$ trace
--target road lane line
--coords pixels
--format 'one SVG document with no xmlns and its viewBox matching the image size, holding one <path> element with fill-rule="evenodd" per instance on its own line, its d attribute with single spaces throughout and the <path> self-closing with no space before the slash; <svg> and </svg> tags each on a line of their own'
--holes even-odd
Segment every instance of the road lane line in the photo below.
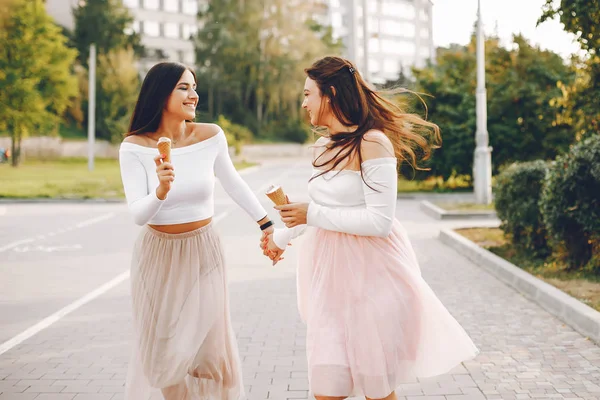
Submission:
<svg viewBox="0 0 600 400">
<path fill-rule="evenodd" d="M 9 340 L 0 345 L 0 356 L 4 353 L 26 340 L 48 327 L 70 313 L 96 298 L 124 281 L 129 277 L 130 271 L 126 271 L 113 279 L 72 303 L 63 308 L 51 315 L 45 318 L 36 324 Z"/>
<path fill-rule="evenodd" d="M 28 238 L 13 242 L 6 245 L 0 248 L 0 253 L 1 253 L 26 243 L 30 243 L 46 235 L 49 236 L 54 236 L 59 233 L 63 233 L 72 229 L 60 229 L 53 232 L 46 233 L 45 235 L 37 235 L 36 237 Z M 81 228 L 89 226 L 109 219 L 115 216 L 115 213 L 111 212 L 91 219 L 86 220 L 74 225 L 74 228 Z"/>
<path fill-rule="evenodd" d="M 0 355 L 6 352 L 45 329 L 74 311 L 105 293 L 118 285 L 128 279 L 131 271 L 127 270 L 111 280 L 51 315 L 0 345 Z M 213 224 L 217 224 L 228 216 L 240 206 L 236 205 L 213 217 Z M 86 226 L 108 219 L 108 213 L 106 215 L 82 222 L 77 225 Z M 256 195 L 263 194 L 271 184 L 271 181 L 262 186 L 254 192 Z M 282 181 L 289 172 L 283 172 L 274 179 L 275 182 Z M 27 242 L 21 240 L 20 244 L 16 242 L 10 245 L 14 247 Z M 30 243 L 34 239 L 27 239 Z"/>
</svg>

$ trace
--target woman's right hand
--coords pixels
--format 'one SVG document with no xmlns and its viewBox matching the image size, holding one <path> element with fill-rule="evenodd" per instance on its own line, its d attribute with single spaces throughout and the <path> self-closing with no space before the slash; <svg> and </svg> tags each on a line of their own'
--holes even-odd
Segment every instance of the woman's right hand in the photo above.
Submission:
<svg viewBox="0 0 600 400">
<path fill-rule="evenodd" d="M 164 155 L 159 155 L 154 158 L 154 160 L 157 167 L 156 170 L 159 182 L 159 185 L 156 190 L 156 195 L 160 200 L 164 200 L 171 188 L 172 183 L 175 177 L 174 170 L 172 164 L 168 162 L 163 162 Z"/>
</svg>

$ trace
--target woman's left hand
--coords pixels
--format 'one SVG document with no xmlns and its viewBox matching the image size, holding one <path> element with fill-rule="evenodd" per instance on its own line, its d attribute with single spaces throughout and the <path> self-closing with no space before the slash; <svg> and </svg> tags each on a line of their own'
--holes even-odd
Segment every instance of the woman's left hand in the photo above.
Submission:
<svg viewBox="0 0 600 400">
<path fill-rule="evenodd" d="M 298 225 L 302 225 L 307 223 L 307 214 L 309 203 L 292 203 L 279 206 L 275 206 L 274 208 L 279 211 L 282 221 L 286 227 L 290 228 L 294 227 Z"/>
</svg>

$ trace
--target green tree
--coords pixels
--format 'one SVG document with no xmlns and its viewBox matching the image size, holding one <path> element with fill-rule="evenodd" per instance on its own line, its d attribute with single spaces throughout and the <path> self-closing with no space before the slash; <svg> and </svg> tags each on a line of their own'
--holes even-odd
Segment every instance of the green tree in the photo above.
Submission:
<svg viewBox="0 0 600 400">
<path fill-rule="evenodd" d="M 594 54 L 600 55 L 600 27 L 598 23 L 600 20 L 600 2 L 596 0 L 547 0 L 542 8 L 542 15 L 538 21 L 538 25 L 548 20 L 551 20 L 558 16 L 566 31 L 575 34 L 582 49 Z"/>
<path fill-rule="evenodd" d="M 285 119 L 300 121 L 300 101 L 302 70 L 321 54 L 339 51 L 340 45 L 331 35 L 331 30 L 316 23 L 312 18 L 315 3 L 296 0 L 269 0 L 265 1 L 251 0 L 241 2 L 234 0 L 210 1 L 208 8 L 200 15 L 203 25 L 195 39 L 200 88 L 206 87 L 207 104 L 200 104 L 200 111 L 210 118 L 223 114 L 235 122 L 251 127 L 254 132 L 264 132 L 279 126 L 278 121 Z"/>
<path fill-rule="evenodd" d="M 114 49 L 125 48 L 133 48 L 137 55 L 141 55 L 144 51 L 139 34 L 131 30 L 133 18 L 121 0 L 87 0 L 79 2 L 73 11 L 75 26 L 72 38 L 72 43 L 79 53 L 79 62 L 87 68 L 89 55 L 89 48 L 92 43 L 96 44 L 98 54 L 105 54 Z"/>
<path fill-rule="evenodd" d="M 135 57 L 132 49 L 111 50 L 109 53 L 100 55 L 98 61 L 98 73 L 99 91 L 101 95 L 97 110 L 99 129 L 98 136 L 116 142 L 122 140 L 123 134 L 127 131 L 131 115 L 137 96 L 140 84 L 139 72 L 135 66 Z"/>
<path fill-rule="evenodd" d="M 600 96 L 600 27 L 598 23 L 600 19 L 600 2 L 596 0 L 592 1 L 586 0 L 547 0 L 542 9 L 542 15 L 538 21 L 538 25 L 548 20 L 552 20 L 558 16 L 566 31 L 575 35 L 580 47 L 588 54 L 583 59 L 574 58 L 573 63 L 578 79 L 572 84 L 563 87 L 568 96 L 568 101 L 562 104 L 565 108 L 565 118 L 577 125 L 578 137 L 582 139 L 583 135 L 598 133 L 600 129 L 600 110 L 597 105 L 597 100 Z"/>
<path fill-rule="evenodd" d="M 19 165 L 22 139 L 36 130 L 50 130 L 56 127 L 62 115 L 76 93 L 77 85 L 71 69 L 76 57 L 76 51 L 67 47 L 67 39 L 46 12 L 44 2 L 40 0 L 12 0 L 2 6 L 7 13 L 1 12 L 0 21 L 0 95 L 0 128 L 8 131 L 12 139 L 12 166 Z"/>
<path fill-rule="evenodd" d="M 486 85 L 487 91 L 488 129 L 493 150 L 493 161 L 495 172 L 500 167 L 511 162 L 553 158 L 566 150 L 575 138 L 575 129 L 570 121 L 563 117 L 564 107 L 561 102 L 566 94 L 560 86 L 570 84 L 574 78 L 572 71 L 557 54 L 532 46 L 520 35 L 513 37 L 513 49 L 501 47 L 496 37 L 486 39 Z M 448 49 L 438 49 L 437 64 L 414 72 L 417 83 L 417 90 L 434 96 L 426 99 L 429 107 L 429 118 L 440 126 L 442 130 L 443 144 L 429 164 L 432 169 L 431 174 L 447 178 L 453 174 L 471 174 L 476 125 L 475 104 L 476 76 L 476 44 L 474 39 L 466 46 L 454 46 Z"/>
</svg>

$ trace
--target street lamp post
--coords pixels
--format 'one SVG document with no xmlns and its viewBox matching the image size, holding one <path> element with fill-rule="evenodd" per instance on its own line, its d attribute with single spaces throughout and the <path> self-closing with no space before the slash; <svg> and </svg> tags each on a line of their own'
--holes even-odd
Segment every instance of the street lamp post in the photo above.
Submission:
<svg viewBox="0 0 600 400">
<path fill-rule="evenodd" d="M 88 93 L 89 97 L 88 102 L 88 170 L 93 172 L 94 166 L 94 155 L 95 133 L 95 107 L 96 99 L 96 47 L 93 43 L 90 45 L 89 66 L 89 84 Z"/>
<path fill-rule="evenodd" d="M 481 6 L 481 0 L 478 0 L 477 43 L 477 79 L 476 102 L 476 134 L 475 138 L 476 146 L 474 153 L 473 174 L 475 199 L 478 204 L 490 204 L 492 200 L 492 190 L 491 186 L 492 176 L 492 170 L 491 157 L 492 147 L 489 146 L 489 138 L 487 128 L 487 98 L 485 84 L 485 70 L 484 35 L 482 27 Z"/>
<path fill-rule="evenodd" d="M 369 46 L 368 13 L 368 4 L 367 0 L 362 0 L 362 18 L 363 22 L 362 26 L 363 30 L 363 59 L 362 72 L 364 79 L 368 82 L 370 81 L 369 60 Z"/>
</svg>

